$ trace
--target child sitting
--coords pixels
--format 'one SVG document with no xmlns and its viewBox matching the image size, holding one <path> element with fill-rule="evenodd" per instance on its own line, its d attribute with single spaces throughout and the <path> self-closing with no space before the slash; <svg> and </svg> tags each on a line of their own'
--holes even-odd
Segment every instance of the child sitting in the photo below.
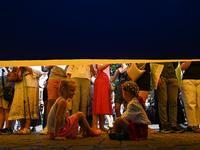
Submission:
<svg viewBox="0 0 200 150">
<path fill-rule="evenodd" d="M 62 79 L 60 83 L 58 88 L 58 92 L 59 96 L 50 110 L 47 121 L 47 126 L 48 132 L 50 139 L 61 140 L 65 140 L 69 139 L 74 138 L 77 136 L 78 132 L 78 123 L 84 131 L 80 134 L 83 136 L 99 136 L 101 133 L 101 131 L 92 129 L 88 124 L 84 115 L 82 112 L 78 112 L 75 114 L 69 117 L 67 117 L 67 107 L 66 102 L 68 99 L 72 99 L 75 93 L 76 87 L 77 87 L 76 82 L 70 79 Z"/>
<path fill-rule="evenodd" d="M 127 139 L 138 140 L 146 139 L 148 135 L 148 125 L 151 124 L 146 114 L 145 109 L 146 108 L 144 104 L 143 105 L 143 100 L 140 96 L 139 98 L 139 89 L 136 83 L 132 81 L 129 81 L 122 84 L 122 88 L 123 96 L 125 100 L 127 103 L 127 110 L 123 113 L 121 117 L 116 118 L 114 122 L 114 127 L 113 127 L 111 132 L 115 132 L 109 134 L 110 139 L 114 139 L 123 140 Z M 123 132 L 120 131 L 124 130 L 123 131 Z"/>
</svg>

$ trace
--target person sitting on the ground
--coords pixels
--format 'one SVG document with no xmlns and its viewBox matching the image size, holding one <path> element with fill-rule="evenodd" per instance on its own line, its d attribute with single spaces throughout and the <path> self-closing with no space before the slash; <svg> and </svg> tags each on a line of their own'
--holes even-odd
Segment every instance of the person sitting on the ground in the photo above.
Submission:
<svg viewBox="0 0 200 150">
<path fill-rule="evenodd" d="M 77 136 L 78 132 L 78 123 L 84 131 L 80 134 L 83 136 L 98 136 L 101 134 L 101 130 L 96 130 L 91 128 L 88 123 L 86 119 L 84 114 L 82 112 L 78 112 L 73 115 L 69 117 L 67 117 L 67 107 L 66 102 L 68 98 L 72 99 L 75 94 L 75 91 L 77 86 L 76 82 L 70 79 L 64 79 L 60 81 L 58 88 L 58 94 L 59 96 L 51 108 L 48 117 L 47 122 L 47 126 L 48 132 L 50 139 L 61 140 L 65 140 L 69 139 L 74 138 Z"/>
<path fill-rule="evenodd" d="M 137 85 L 134 81 L 129 81 L 122 84 L 122 88 L 123 96 L 125 100 L 127 103 L 127 110 L 123 113 L 121 117 L 116 118 L 114 122 L 114 127 L 113 127 L 111 132 L 115 132 L 109 134 L 110 139 L 116 139 L 121 131 L 123 130 L 124 133 L 130 137 L 127 137 L 133 140 L 139 140 L 146 139 L 148 135 L 148 125 L 152 124 L 151 123 L 148 118 L 145 111 L 146 108 L 142 100 L 143 99 L 139 97 L 139 89 Z"/>
</svg>

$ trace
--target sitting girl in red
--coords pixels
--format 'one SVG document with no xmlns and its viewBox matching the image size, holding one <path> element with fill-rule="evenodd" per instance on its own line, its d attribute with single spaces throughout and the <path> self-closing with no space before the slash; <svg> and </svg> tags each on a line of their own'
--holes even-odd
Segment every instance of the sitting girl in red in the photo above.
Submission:
<svg viewBox="0 0 200 150">
<path fill-rule="evenodd" d="M 138 141 L 144 139 L 146 139 L 148 135 L 148 125 L 151 124 L 151 123 L 148 118 L 145 111 L 146 108 L 141 97 L 139 97 L 139 89 L 136 83 L 132 81 L 129 81 L 122 84 L 122 88 L 123 96 L 125 100 L 127 103 L 127 109 L 122 115 L 122 116 L 115 119 L 114 126 L 112 129 L 112 132 L 115 132 L 109 134 L 110 139 L 115 139 L 122 140 L 127 139 L 127 137 L 123 135 L 128 135 L 128 139 L 136 140 Z M 123 129 L 123 132 L 120 132 L 122 131 Z"/>
<path fill-rule="evenodd" d="M 50 139 L 61 140 L 65 140 L 69 139 L 74 138 L 77 136 L 78 132 L 78 123 L 84 131 L 80 134 L 83 136 L 98 136 L 101 134 L 101 130 L 97 130 L 93 129 L 89 126 L 84 114 L 82 112 L 78 112 L 75 114 L 69 117 L 67 117 L 67 107 L 66 102 L 68 99 L 72 99 L 75 93 L 76 87 L 77 87 L 76 82 L 70 79 L 64 79 L 59 83 L 58 92 L 59 96 L 50 110 L 47 121 L 47 126 L 48 132 Z"/>
</svg>

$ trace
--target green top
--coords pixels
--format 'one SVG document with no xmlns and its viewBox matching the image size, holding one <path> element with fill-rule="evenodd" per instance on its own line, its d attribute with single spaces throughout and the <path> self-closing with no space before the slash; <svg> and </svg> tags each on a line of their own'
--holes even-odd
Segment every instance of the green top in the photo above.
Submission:
<svg viewBox="0 0 200 150">
<path fill-rule="evenodd" d="M 162 73 L 161 72 L 161 76 L 162 76 L 166 78 L 176 78 L 175 70 L 178 64 L 178 62 L 166 62 L 164 63 L 160 63 L 165 65 L 164 66 Z"/>
</svg>

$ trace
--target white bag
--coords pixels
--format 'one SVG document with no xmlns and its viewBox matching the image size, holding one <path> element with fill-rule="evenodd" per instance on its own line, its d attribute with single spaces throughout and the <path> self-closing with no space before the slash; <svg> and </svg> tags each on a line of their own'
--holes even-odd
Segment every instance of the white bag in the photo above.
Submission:
<svg viewBox="0 0 200 150">
<path fill-rule="evenodd" d="M 132 81 L 136 81 L 137 80 L 143 75 L 146 70 L 141 70 L 137 67 L 136 63 L 132 63 L 131 65 L 127 66 L 126 70 L 129 76 L 132 80 Z"/>
</svg>

